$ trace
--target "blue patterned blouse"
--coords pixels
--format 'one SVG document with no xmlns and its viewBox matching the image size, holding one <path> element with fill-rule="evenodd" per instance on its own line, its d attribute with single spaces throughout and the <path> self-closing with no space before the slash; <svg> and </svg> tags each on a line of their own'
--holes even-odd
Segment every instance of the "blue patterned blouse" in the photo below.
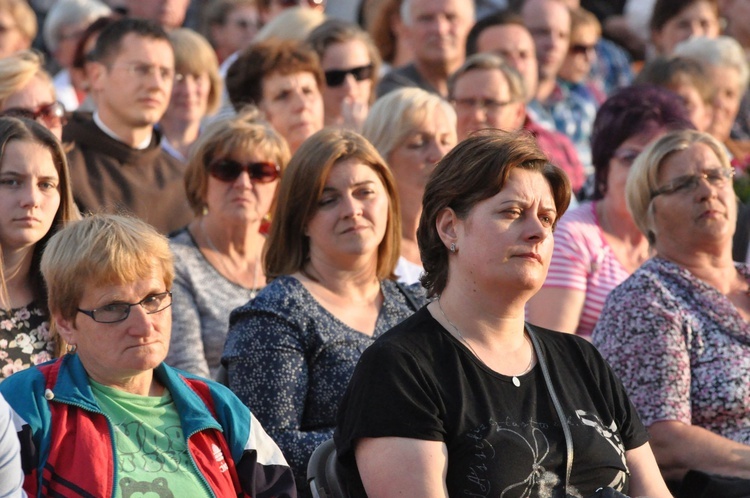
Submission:
<svg viewBox="0 0 750 498">
<path fill-rule="evenodd" d="M 419 307 L 427 303 L 423 292 L 417 287 L 400 287 L 391 280 L 381 281 L 381 288 L 384 298 L 373 335 L 369 336 L 346 325 L 320 305 L 299 280 L 289 275 L 276 279 L 262 290 L 255 299 L 232 312 L 228 336 L 222 360 L 228 369 L 230 389 L 249 407 L 281 449 L 295 473 L 298 489 L 306 490 L 306 471 L 307 463 L 315 447 L 333 436 L 338 406 L 361 353 L 379 336 L 415 312 L 404 292 L 410 293 Z"/>
</svg>

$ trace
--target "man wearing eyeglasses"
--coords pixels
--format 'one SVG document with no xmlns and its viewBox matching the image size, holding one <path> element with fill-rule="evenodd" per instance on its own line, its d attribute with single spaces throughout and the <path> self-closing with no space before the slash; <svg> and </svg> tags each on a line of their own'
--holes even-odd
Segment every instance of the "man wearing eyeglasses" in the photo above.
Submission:
<svg viewBox="0 0 750 498">
<path fill-rule="evenodd" d="M 99 36 L 93 55 L 91 92 L 97 108 L 94 114 L 75 113 L 63 131 L 63 140 L 75 144 L 68 157 L 75 200 L 82 211 L 107 212 L 128 212 L 145 220 L 164 233 L 183 227 L 192 217 L 183 187 L 184 165 L 162 150 L 160 134 L 153 129 L 167 108 L 174 78 L 174 57 L 173 50 L 164 30 L 154 22 L 137 19 L 125 19 L 110 25 Z"/>
<path fill-rule="evenodd" d="M 414 55 L 414 60 L 411 64 L 392 70 L 380 82 L 377 89 L 378 97 L 398 88 L 415 86 L 444 97 L 448 96 L 448 77 L 464 62 L 466 37 L 474 21 L 474 2 L 465 0 L 403 0 L 400 11 L 400 28 L 397 36 L 404 36 Z"/>
</svg>

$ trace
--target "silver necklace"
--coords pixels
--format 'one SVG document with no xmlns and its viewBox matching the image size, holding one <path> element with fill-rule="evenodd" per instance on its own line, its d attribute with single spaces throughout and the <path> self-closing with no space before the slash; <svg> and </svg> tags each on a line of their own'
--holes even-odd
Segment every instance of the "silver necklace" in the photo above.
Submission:
<svg viewBox="0 0 750 498">
<path fill-rule="evenodd" d="M 204 218 L 201 218 L 200 225 L 201 230 L 209 246 L 217 255 L 216 259 L 220 266 L 223 276 L 232 282 L 238 285 L 242 285 L 230 277 L 231 274 L 224 264 L 221 258 L 221 253 L 214 244 L 204 227 Z M 253 282 L 250 294 L 250 299 L 254 299 L 256 297 L 258 290 L 257 288 L 258 274 L 260 270 L 260 258 L 256 256 L 253 274 Z"/>
<path fill-rule="evenodd" d="M 477 353 L 468 341 L 467 341 L 458 328 L 446 315 L 442 307 L 440 298 L 437 299 L 438 306 L 443 317 L 454 330 L 459 338 L 469 349 L 474 355 L 485 367 L 490 368 Z M 533 347 L 532 348 L 532 354 L 529 363 L 522 373 L 512 376 L 512 382 L 516 387 L 520 387 L 520 380 L 517 375 L 524 375 L 531 370 L 534 358 Z M 524 338 L 527 343 L 529 340 L 525 332 L 524 334 Z"/>
</svg>

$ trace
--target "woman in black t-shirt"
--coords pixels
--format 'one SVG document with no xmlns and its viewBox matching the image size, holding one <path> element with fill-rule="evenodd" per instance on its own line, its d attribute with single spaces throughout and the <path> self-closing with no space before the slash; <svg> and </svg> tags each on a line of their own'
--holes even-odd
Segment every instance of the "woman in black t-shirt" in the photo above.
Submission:
<svg viewBox="0 0 750 498">
<path fill-rule="evenodd" d="M 335 441 L 351 496 L 453 496 L 532 497 L 587 496 L 606 486 L 624 493 L 661 498 L 671 496 L 660 476 L 643 427 L 617 378 L 590 344 L 575 336 L 540 329 L 524 322 L 524 306 L 545 279 L 552 251 L 554 226 L 569 204 L 570 188 L 566 175 L 548 161 L 529 134 L 489 131 L 468 137 L 439 163 L 426 188 L 417 238 L 426 273 L 422 281 L 434 301 L 375 342 L 361 358 L 341 406 Z M 565 490 L 567 448 L 562 424 L 538 364 L 538 353 L 544 357 L 575 447 L 571 477 Z M 532 333 L 538 342 L 538 349 L 532 345 Z"/>
</svg>

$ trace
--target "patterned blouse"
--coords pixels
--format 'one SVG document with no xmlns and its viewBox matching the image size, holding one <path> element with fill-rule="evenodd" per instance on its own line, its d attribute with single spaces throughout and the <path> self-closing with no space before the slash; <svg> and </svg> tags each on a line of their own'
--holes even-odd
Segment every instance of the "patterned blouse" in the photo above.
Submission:
<svg viewBox="0 0 750 498">
<path fill-rule="evenodd" d="M 373 335 L 369 336 L 347 326 L 319 304 L 299 280 L 289 275 L 276 279 L 261 291 L 254 300 L 232 312 L 228 336 L 222 360 L 228 367 L 230 389 L 252 410 L 268 433 L 278 444 L 295 473 L 299 489 L 306 489 L 306 468 L 310 455 L 319 444 L 332 437 L 339 403 L 360 355 L 375 339 L 413 313 L 415 309 L 394 281 L 385 280 L 380 283 L 384 298 Z M 412 295 L 418 307 L 427 303 L 424 295 L 412 291 L 413 287 L 400 287 Z"/>
<path fill-rule="evenodd" d="M 40 307 L 33 302 L 28 305 L 8 311 L 0 308 L 0 381 L 16 372 L 52 359 L 54 350 L 54 341 L 50 340 L 48 314 Z"/>
<path fill-rule="evenodd" d="M 648 261 L 610 294 L 593 335 L 593 341 L 619 376 L 646 426 L 658 421 L 677 421 L 698 426 L 740 443 L 750 444 L 750 384 L 747 379 L 750 368 L 750 327 L 727 297 L 683 268 L 657 256 Z M 750 269 L 746 264 L 735 263 L 738 272 L 750 282 Z"/>
</svg>

